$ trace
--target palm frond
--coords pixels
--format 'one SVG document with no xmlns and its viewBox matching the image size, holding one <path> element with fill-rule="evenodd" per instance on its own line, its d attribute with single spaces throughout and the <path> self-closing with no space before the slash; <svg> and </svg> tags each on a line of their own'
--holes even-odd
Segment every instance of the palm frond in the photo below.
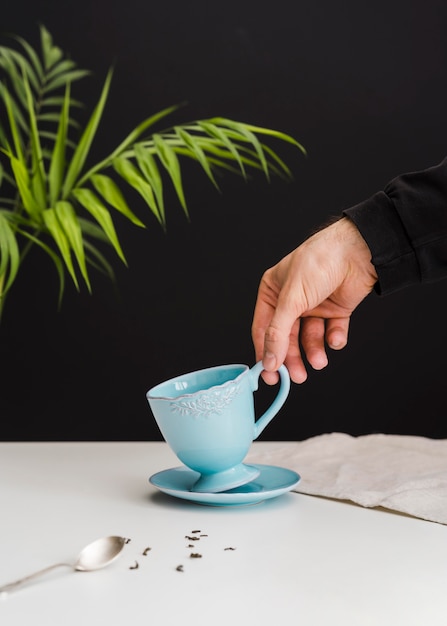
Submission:
<svg viewBox="0 0 447 626">
<path fill-rule="evenodd" d="M 138 227 L 145 227 L 147 222 L 130 209 L 126 196 L 126 190 L 138 193 L 158 224 L 166 229 L 165 187 L 169 184 L 175 191 L 180 206 L 188 216 L 187 202 L 183 180 L 185 160 L 194 161 L 217 190 L 217 171 L 240 175 L 246 179 L 250 170 L 262 172 L 268 181 L 272 175 L 291 178 L 291 169 L 267 142 L 271 139 L 292 144 L 305 154 L 304 146 L 283 132 L 220 117 L 189 122 L 154 131 L 155 127 L 179 109 L 180 105 L 174 105 L 148 116 L 122 139 L 111 152 L 96 163 L 90 163 L 90 156 L 109 96 L 113 70 L 107 73 L 96 105 L 84 125 L 73 113 L 83 110 L 83 103 L 73 97 L 73 85 L 91 73 L 81 68 L 53 42 L 52 36 L 43 25 L 40 29 L 40 48 L 39 52 L 21 37 L 12 36 L 13 45 L 0 45 L 0 252 L 0 312 L 30 248 L 36 246 L 53 260 L 59 279 L 59 304 L 64 293 L 66 272 L 78 290 L 83 285 L 91 291 L 90 268 L 114 277 L 113 267 L 102 251 L 102 246 L 109 246 L 125 264 L 126 260 L 114 223 L 114 215 L 119 215 Z"/>
</svg>

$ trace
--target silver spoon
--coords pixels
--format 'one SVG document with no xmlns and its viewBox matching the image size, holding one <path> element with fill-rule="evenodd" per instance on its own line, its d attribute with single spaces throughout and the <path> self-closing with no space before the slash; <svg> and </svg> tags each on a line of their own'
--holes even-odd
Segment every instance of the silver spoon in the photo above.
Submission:
<svg viewBox="0 0 447 626">
<path fill-rule="evenodd" d="M 14 590 L 21 585 L 58 567 L 68 567 L 72 568 L 76 571 L 82 571 L 84 572 L 97 570 L 107 565 L 118 557 L 127 541 L 127 539 L 117 536 L 108 536 L 97 540 L 89 544 L 81 551 L 75 563 L 61 563 L 55 564 L 35 572 L 27 576 L 7 584 L 0 587 L 0 593 L 7 592 Z"/>
</svg>

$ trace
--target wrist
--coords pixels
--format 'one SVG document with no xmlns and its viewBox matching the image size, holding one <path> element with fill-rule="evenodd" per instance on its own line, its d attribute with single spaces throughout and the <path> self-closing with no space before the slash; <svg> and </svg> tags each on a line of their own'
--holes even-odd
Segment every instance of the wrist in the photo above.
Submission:
<svg viewBox="0 0 447 626">
<path fill-rule="evenodd" d="M 376 269 L 372 261 L 372 253 L 366 241 L 353 221 L 348 216 L 344 216 L 333 225 L 337 228 L 339 235 L 343 253 L 347 255 L 352 271 L 362 270 L 368 273 L 370 277 L 377 281 L 378 277 Z"/>
</svg>

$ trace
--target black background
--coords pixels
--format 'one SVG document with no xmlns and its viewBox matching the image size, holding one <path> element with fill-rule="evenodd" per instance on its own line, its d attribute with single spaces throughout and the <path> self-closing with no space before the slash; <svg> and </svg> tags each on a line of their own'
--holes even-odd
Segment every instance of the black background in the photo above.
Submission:
<svg viewBox="0 0 447 626">
<path fill-rule="evenodd" d="M 291 147 L 273 144 L 295 172 L 292 184 L 255 176 L 247 183 L 229 174 L 220 179 L 221 195 L 195 168 L 186 168 L 184 181 L 191 218 L 188 223 L 173 196 L 168 209 L 168 231 L 166 235 L 136 199 L 133 208 L 148 221 L 145 232 L 116 220 L 129 268 L 112 259 L 117 275 L 116 288 L 96 273 L 93 279 L 93 296 L 68 285 L 61 312 L 57 312 L 57 277 L 50 260 L 36 249 L 29 257 L 8 300 L 0 327 L 1 440 L 147 440 L 160 438 L 144 396 L 147 389 L 166 378 L 193 369 L 230 362 L 255 363 L 250 328 L 258 284 L 264 270 L 285 255 L 328 218 L 375 193 L 397 174 L 434 165 L 445 156 L 447 93 L 447 3 L 443 0 L 378 0 L 374 2 L 311 0 L 243 1 L 238 2 L 125 0 L 37 1 L 16 0 L 3 6 L 0 30 L 19 34 L 37 47 L 39 40 L 38 23 L 44 23 L 55 40 L 80 66 L 93 70 L 93 76 L 78 84 L 75 92 L 92 110 L 109 66 L 115 67 L 111 93 L 92 157 L 100 159 L 144 118 L 169 105 L 187 102 L 171 119 L 172 123 L 220 115 L 289 132 L 308 148 L 307 159 Z M 310 372 L 307 383 L 293 386 L 286 406 L 263 433 L 263 439 L 301 439 L 324 432 L 341 431 L 356 434 L 382 432 L 447 437 L 445 390 L 447 369 L 444 356 L 447 343 L 445 282 L 408 289 L 383 299 L 372 293 L 353 315 L 349 347 L 331 355 L 329 365 L 323 372 Z M 256 404 L 261 407 L 268 402 L 273 390 L 261 385 Z"/>
</svg>

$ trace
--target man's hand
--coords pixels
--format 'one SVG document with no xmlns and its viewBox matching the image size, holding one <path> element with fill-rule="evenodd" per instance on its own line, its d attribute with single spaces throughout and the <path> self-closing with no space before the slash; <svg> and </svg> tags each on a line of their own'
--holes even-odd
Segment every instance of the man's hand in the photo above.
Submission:
<svg viewBox="0 0 447 626">
<path fill-rule="evenodd" d="M 273 384 L 279 379 L 276 371 L 283 363 L 287 366 L 292 380 L 298 384 L 306 380 L 307 374 L 301 354 L 302 348 L 310 365 L 317 370 L 324 368 L 328 362 L 324 342 L 332 349 L 342 349 L 347 343 L 350 317 L 352 312 L 371 291 L 377 279 L 369 248 L 356 227 L 349 219 L 345 217 L 313 235 L 276 265 L 265 272 L 260 283 L 252 325 L 252 335 L 257 361 L 262 359 L 265 371 L 263 376 L 266 383 Z"/>
</svg>

